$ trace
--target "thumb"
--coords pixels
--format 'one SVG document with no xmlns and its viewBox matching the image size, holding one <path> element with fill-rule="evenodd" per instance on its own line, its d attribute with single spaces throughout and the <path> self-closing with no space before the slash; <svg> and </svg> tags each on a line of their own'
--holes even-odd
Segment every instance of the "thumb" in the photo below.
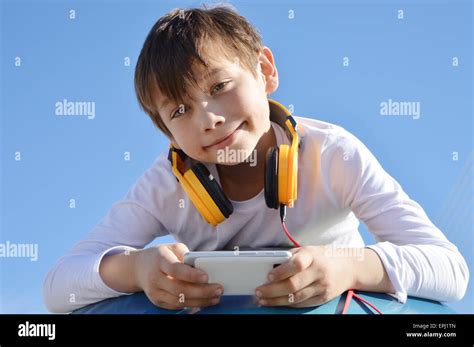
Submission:
<svg viewBox="0 0 474 347">
<path fill-rule="evenodd" d="M 292 254 L 293 256 L 300 251 L 301 251 L 301 247 L 299 247 L 290 249 L 289 250 Z"/>
<path fill-rule="evenodd" d="M 169 249 L 174 253 L 179 260 L 180 262 L 184 262 L 184 254 L 188 252 L 189 252 L 189 250 L 187 246 L 185 244 L 181 243 L 176 243 L 169 245 Z"/>
</svg>

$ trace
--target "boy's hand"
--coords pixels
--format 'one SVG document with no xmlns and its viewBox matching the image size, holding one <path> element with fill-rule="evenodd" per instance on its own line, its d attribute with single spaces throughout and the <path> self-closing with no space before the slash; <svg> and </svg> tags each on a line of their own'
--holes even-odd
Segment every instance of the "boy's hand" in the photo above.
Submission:
<svg viewBox="0 0 474 347">
<path fill-rule="evenodd" d="M 162 308 L 174 310 L 189 307 L 203 307 L 217 304 L 223 291 L 223 286 L 216 284 L 207 284 L 208 278 L 206 273 L 183 263 L 184 254 L 190 250 L 182 243 L 175 244 L 167 244 L 149 248 L 143 249 L 137 257 L 136 265 L 137 283 L 151 301 L 157 306 Z"/>
<path fill-rule="evenodd" d="M 326 255 L 325 246 L 304 246 L 306 247 L 292 249 L 293 257 L 288 261 L 278 266 L 270 272 L 268 278 L 270 283 L 261 286 L 256 289 L 256 294 L 260 300 L 260 304 L 266 306 L 278 306 L 307 307 L 320 305 L 327 302 L 341 294 L 352 287 L 353 283 L 353 277 L 352 260 L 348 257 L 331 257 Z"/>
</svg>

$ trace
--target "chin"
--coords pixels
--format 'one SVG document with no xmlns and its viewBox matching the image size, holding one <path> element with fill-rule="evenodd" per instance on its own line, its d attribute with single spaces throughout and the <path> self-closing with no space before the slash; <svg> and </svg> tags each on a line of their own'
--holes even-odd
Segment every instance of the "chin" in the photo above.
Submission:
<svg viewBox="0 0 474 347">
<path fill-rule="evenodd" d="M 238 164 L 225 163 L 217 162 L 213 163 L 220 166 L 228 166 L 228 167 L 237 165 Z"/>
<path fill-rule="evenodd" d="M 256 152 L 255 147 L 250 147 L 250 150 L 246 145 L 246 148 L 226 148 L 220 151 L 216 151 L 215 162 L 216 164 L 228 166 L 234 166 L 247 163 L 254 164 L 251 166 L 255 166 L 256 158 L 257 153 Z"/>
<path fill-rule="evenodd" d="M 246 161 L 238 162 L 225 162 L 215 161 L 215 164 L 225 166 L 235 166 L 243 163 Z"/>
</svg>

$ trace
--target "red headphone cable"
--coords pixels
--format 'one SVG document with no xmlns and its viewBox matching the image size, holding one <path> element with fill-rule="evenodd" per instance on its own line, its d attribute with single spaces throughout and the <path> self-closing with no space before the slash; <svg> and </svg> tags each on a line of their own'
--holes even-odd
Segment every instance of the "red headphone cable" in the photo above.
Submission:
<svg viewBox="0 0 474 347">
<path fill-rule="evenodd" d="M 301 246 L 291 235 L 287 229 L 285 224 L 286 218 L 286 206 L 287 205 L 283 204 L 281 205 L 280 206 L 280 217 L 282 225 L 282 226 L 286 235 L 295 246 L 300 248 Z"/>
<path fill-rule="evenodd" d="M 383 314 L 377 307 L 364 299 L 354 292 L 355 291 L 351 289 L 347 291 L 347 297 L 346 297 L 343 309 L 342 314 L 346 314 L 350 303 L 353 297 L 359 300 L 369 306 L 373 309 L 379 314 Z M 286 218 L 286 205 L 281 203 L 280 208 L 280 217 L 283 229 L 286 235 L 293 244 L 295 246 L 300 248 L 301 246 L 291 235 L 287 229 L 285 224 Z"/>
</svg>

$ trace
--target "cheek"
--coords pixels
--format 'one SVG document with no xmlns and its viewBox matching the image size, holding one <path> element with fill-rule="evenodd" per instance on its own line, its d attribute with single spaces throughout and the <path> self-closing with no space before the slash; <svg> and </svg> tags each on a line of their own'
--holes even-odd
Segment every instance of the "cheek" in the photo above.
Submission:
<svg viewBox="0 0 474 347">
<path fill-rule="evenodd" d="M 243 117 L 247 118 L 250 123 L 254 123 L 259 122 L 265 117 L 265 108 L 268 107 L 268 102 L 265 94 L 260 94 L 257 90 L 256 81 L 252 84 L 247 84 L 245 88 L 239 88 L 232 96 L 232 103 L 229 103 L 228 105 L 232 104 L 232 108 L 235 110 L 241 110 L 242 114 L 236 116 Z"/>
<path fill-rule="evenodd" d="M 199 160 L 205 160 L 206 155 L 208 155 L 205 150 L 201 146 L 201 141 L 197 132 L 193 130 L 186 130 L 189 129 L 193 129 L 193 126 L 188 125 L 184 126 L 184 124 L 181 131 L 176 132 L 176 136 L 175 140 L 178 144 L 181 149 L 189 156 L 194 159 Z"/>
<path fill-rule="evenodd" d="M 178 129 L 174 129 L 173 128 L 172 133 L 174 140 L 173 142 L 177 143 L 180 149 L 184 150 L 185 152 L 191 148 L 192 148 L 192 144 L 194 140 L 193 135 L 183 130 L 185 128 L 181 127 Z"/>
<path fill-rule="evenodd" d="M 270 120 L 269 119 L 269 114 L 270 110 L 269 109 L 268 100 L 266 97 L 262 97 L 260 96 L 256 102 L 255 102 L 253 110 L 255 126 L 260 129 L 261 128 L 267 128 L 269 124 Z"/>
</svg>

